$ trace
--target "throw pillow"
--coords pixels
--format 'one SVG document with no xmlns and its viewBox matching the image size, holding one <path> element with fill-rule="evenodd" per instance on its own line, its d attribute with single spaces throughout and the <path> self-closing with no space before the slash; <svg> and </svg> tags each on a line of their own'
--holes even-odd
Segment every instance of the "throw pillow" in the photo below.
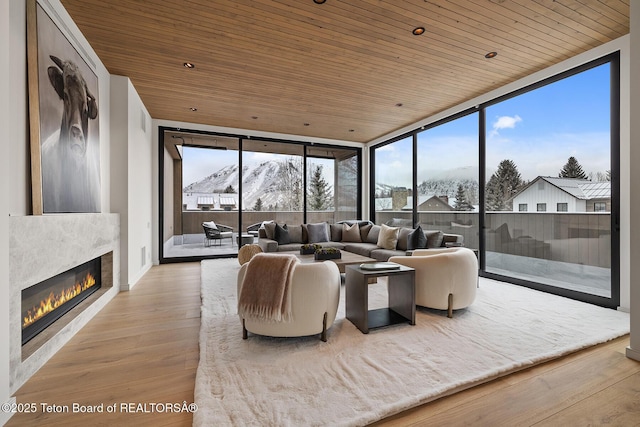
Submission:
<svg viewBox="0 0 640 427">
<path fill-rule="evenodd" d="M 361 239 L 361 241 L 364 242 L 366 241 L 369 233 L 372 227 L 372 225 L 367 223 L 361 223 L 359 224 Z"/>
<path fill-rule="evenodd" d="M 380 225 L 372 225 L 369 231 L 365 240 L 366 242 L 376 244 L 378 240 L 380 231 L 381 229 Z"/>
<path fill-rule="evenodd" d="M 357 223 L 351 225 L 344 223 L 342 225 L 342 242 L 361 242 L 360 228 Z"/>
<path fill-rule="evenodd" d="M 426 248 L 437 248 L 442 246 L 443 239 L 443 235 L 442 231 L 436 230 L 428 230 L 424 232 L 427 242 Z"/>
<path fill-rule="evenodd" d="M 288 230 L 290 239 L 290 243 L 303 243 L 302 231 L 302 227 L 299 225 L 297 226 L 292 226 L 288 227 Z"/>
<path fill-rule="evenodd" d="M 330 235 L 331 241 L 339 242 L 342 241 L 342 224 L 330 224 Z"/>
<path fill-rule="evenodd" d="M 408 248 L 408 238 L 409 234 L 414 230 L 412 228 L 404 227 L 403 227 L 399 229 L 397 247 L 398 250 L 406 251 Z"/>
<path fill-rule="evenodd" d="M 204 224 L 208 227 L 212 229 L 216 229 L 216 230 L 218 229 L 214 221 L 209 221 L 211 222 L 205 222 Z"/>
<path fill-rule="evenodd" d="M 315 224 L 307 224 L 308 239 L 308 243 L 318 243 L 330 241 L 329 240 L 327 228 L 327 223 L 317 223 Z"/>
<path fill-rule="evenodd" d="M 290 243 L 291 241 L 286 223 L 285 225 L 281 226 L 277 224 L 275 225 L 274 236 L 274 240 L 276 240 L 277 241 L 279 245 L 286 244 Z"/>
<path fill-rule="evenodd" d="M 407 237 L 407 250 L 412 250 L 426 248 L 427 246 L 427 239 L 420 225 L 410 233 Z"/>
<path fill-rule="evenodd" d="M 267 238 L 270 239 L 274 240 L 274 234 L 276 226 L 276 223 L 274 222 L 270 222 L 268 223 L 264 223 L 264 227 L 266 234 Z"/>
<path fill-rule="evenodd" d="M 390 227 L 383 224 L 380 231 L 379 237 L 377 242 L 377 246 L 383 249 L 387 249 L 392 250 L 396 249 L 398 238 L 398 234 L 399 230 L 398 227 Z"/>
</svg>

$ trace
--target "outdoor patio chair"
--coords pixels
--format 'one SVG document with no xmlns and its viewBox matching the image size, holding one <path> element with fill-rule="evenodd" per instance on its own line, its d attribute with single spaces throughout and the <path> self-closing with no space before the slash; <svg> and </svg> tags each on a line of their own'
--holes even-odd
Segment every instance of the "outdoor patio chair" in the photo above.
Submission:
<svg viewBox="0 0 640 427">
<path fill-rule="evenodd" d="M 204 246 L 208 248 L 211 244 L 211 241 L 218 241 L 218 245 L 222 245 L 222 239 L 229 238 L 233 246 L 233 228 L 229 226 L 214 223 L 213 220 L 209 222 L 203 222 L 202 224 L 205 236 L 204 239 Z"/>
</svg>

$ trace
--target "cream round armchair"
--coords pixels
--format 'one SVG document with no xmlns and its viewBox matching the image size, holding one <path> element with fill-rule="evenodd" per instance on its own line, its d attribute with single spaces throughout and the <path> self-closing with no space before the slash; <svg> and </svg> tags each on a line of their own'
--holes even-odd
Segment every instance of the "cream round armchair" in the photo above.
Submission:
<svg viewBox="0 0 640 427">
<path fill-rule="evenodd" d="M 393 256 L 389 260 L 415 269 L 416 305 L 435 309 L 448 310 L 448 317 L 452 317 L 453 310 L 465 308 L 472 304 L 475 299 L 478 280 L 478 261 L 473 251 L 467 248 L 422 249 L 413 251 L 412 256 Z"/>
<path fill-rule="evenodd" d="M 326 341 L 326 332 L 331 326 L 335 320 L 339 302 L 341 282 L 340 273 L 336 264 L 330 261 L 309 263 L 297 263 L 293 269 L 290 287 L 292 320 L 287 322 L 262 321 L 258 319 L 240 317 L 243 324 L 243 338 L 247 339 L 247 331 L 255 334 L 276 337 L 294 337 L 320 334 L 321 341 Z M 241 288 L 249 263 L 243 264 L 239 271 L 237 281 L 237 294 L 239 298 Z"/>
</svg>

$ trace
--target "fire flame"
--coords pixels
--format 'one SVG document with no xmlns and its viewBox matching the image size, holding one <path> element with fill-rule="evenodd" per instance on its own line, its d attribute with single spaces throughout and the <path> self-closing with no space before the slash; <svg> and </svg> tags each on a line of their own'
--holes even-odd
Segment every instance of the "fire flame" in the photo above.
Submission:
<svg viewBox="0 0 640 427">
<path fill-rule="evenodd" d="M 94 286 L 96 282 L 94 277 L 89 272 L 82 282 L 83 283 L 76 282 L 76 284 L 62 291 L 56 295 L 52 292 L 50 293 L 48 297 L 37 305 L 27 311 L 27 315 L 23 319 L 22 329 L 32 324 L 44 316 L 78 295 L 82 292 Z"/>
</svg>

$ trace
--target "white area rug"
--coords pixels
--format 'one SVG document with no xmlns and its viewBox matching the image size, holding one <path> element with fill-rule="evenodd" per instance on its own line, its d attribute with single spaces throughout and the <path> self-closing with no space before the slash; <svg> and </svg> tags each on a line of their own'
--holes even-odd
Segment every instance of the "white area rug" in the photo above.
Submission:
<svg viewBox="0 0 640 427">
<path fill-rule="evenodd" d="M 322 343 L 317 336 L 301 338 L 269 338 L 250 334 L 248 340 L 242 340 L 242 330 L 236 307 L 236 277 L 239 267 L 236 259 L 202 261 L 202 314 L 200 338 L 200 361 L 196 376 L 195 401 L 200 409 L 194 414 L 194 426 L 246 426 L 250 425 L 313 426 L 365 425 L 401 411 L 495 378 L 574 351 L 629 333 L 629 314 L 482 278 L 475 303 L 469 309 L 456 311 L 453 319 L 446 318 L 446 312 L 418 308 L 415 325 L 397 325 L 363 334 L 344 316 L 344 288 L 336 321 L 328 332 L 328 342 Z M 370 288 L 370 309 L 386 305 L 386 285 L 380 283 Z"/>
</svg>

